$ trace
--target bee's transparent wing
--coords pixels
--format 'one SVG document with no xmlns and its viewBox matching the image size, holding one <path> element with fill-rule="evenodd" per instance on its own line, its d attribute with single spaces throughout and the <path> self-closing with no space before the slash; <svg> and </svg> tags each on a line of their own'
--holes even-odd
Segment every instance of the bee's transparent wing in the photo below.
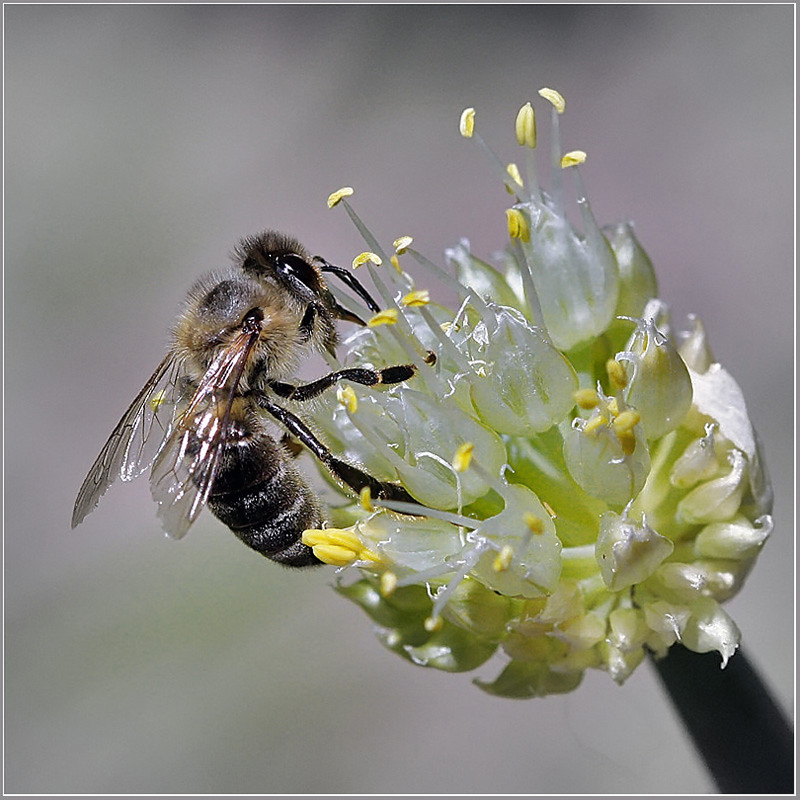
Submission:
<svg viewBox="0 0 800 800">
<path fill-rule="evenodd" d="M 127 481 L 141 474 L 150 466 L 169 437 L 174 426 L 177 405 L 180 399 L 182 388 L 180 362 L 170 353 L 163 360 L 117 424 L 86 477 L 78 493 L 72 516 L 72 528 L 76 527 L 97 505 L 100 498 L 117 477 Z"/>
<path fill-rule="evenodd" d="M 150 481 L 152 495 L 159 505 L 158 513 L 165 531 L 173 538 L 183 537 L 204 506 L 212 487 L 230 431 L 230 419 L 231 409 L 245 363 L 257 336 L 241 332 L 235 340 L 216 357 L 198 385 L 196 392 L 175 424 L 169 439 L 160 450 L 153 464 Z"/>
</svg>

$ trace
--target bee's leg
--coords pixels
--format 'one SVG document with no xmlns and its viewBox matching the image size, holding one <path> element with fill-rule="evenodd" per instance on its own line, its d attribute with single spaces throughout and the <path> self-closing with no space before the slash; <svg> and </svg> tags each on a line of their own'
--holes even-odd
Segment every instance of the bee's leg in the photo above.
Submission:
<svg viewBox="0 0 800 800">
<path fill-rule="evenodd" d="M 357 493 L 368 487 L 373 497 L 406 502 L 416 502 L 403 487 L 393 483 L 380 481 L 354 466 L 335 457 L 330 451 L 299 418 L 284 408 L 276 404 L 265 395 L 260 393 L 255 395 L 255 400 L 260 407 L 268 412 L 294 437 L 313 453 L 332 474 L 336 478 Z"/>
<path fill-rule="evenodd" d="M 315 303 L 310 303 L 307 307 L 299 326 L 300 333 L 304 341 L 310 340 L 313 330 L 315 321 L 319 313 L 319 306 Z"/>
<path fill-rule="evenodd" d="M 336 371 L 308 384 L 296 385 L 275 381 L 270 381 L 269 386 L 278 396 L 296 401 L 304 401 L 318 396 L 341 380 L 347 380 L 366 386 L 373 386 L 381 384 L 396 384 L 411 378 L 417 370 L 413 365 L 396 365 L 377 370 L 362 368 L 352 368 Z"/>
<path fill-rule="evenodd" d="M 367 323 L 356 314 L 350 311 L 334 300 L 333 305 L 337 318 L 346 321 L 351 322 L 364 327 Z"/>
<path fill-rule="evenodd" d="M 321 271 L 330 273 L 335 275 L 343 282 L 357 293 L 365 302 L 368 308 L 373 312 L 377 312 L 381 309 L 377 303 L 352 273 L 344 268 L 332 265 L 324 259 L 318 256 L 314 256 L 315 260 L 321 265 Z"/>
<path fill-rule="evenodd" d="M 287 452 L 291 458 L 297 458 L 303 451 L 303 447 L 295 437 L 288 433 L 284 433 L 281 438 L 280 443 Z"/>
</svg>

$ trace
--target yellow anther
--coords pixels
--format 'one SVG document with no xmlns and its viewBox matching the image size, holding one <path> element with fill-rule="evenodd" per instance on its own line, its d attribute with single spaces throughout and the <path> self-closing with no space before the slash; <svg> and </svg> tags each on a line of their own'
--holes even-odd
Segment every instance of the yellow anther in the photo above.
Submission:
<svg viewBox="0 0 800 800">
<path fill-rule="evenodd" d="M 402 274 L 402 270 L 400 266 L 399 257 L 394 253 L 390 258 L 390 262 L 394 268 L 398 273 L 398 274 Z"/>
<path fill-rule="evenodd" d="M 306 529 L 301 536 L 301 542 L 309 547 L 313 547 L 326 541 L 327 531 L 326 529 Z"/>
<path fill-rule="evenodd" d="M 457 448 L 452 463 L 453 469 L 457 472 L 461 473 L 468 469 L 472 459 L 474 448 L 474 443 L 464 443 Z"/>
<path fill-rule="evenodd" d="M 582 429 L 582 433 L 589 435 L 593 434 L 598 430 L 606 425 L 608 421 L 602 414 L 594 414 L 585 424 Z"/>
<path fill-rule="evenodd" d="M 615 430 L 618 434 L 632 432 L 633 428 L 640 422 L 641 418 L 639 413 L 631 409 L 627 409 L 619 413 L 614 419 L 612 424 Z"/>
<path fill-rule="evenodd" d="M 545 87 L 539 90 L 538 94 L 542 97 L 550 102 L 556 109 L 559 114 L 565 113 L 565 99 L 560 93 L 555 90 Z"/>
<path fill-rule="evenodd" d="M 550 517 L 554 520 L 557 516 L 555 511 L 546 501 L 542 500 L 542 504 Z"/>
<path fill-rule="evenodd" d="M 520 108 L 515 121 L 515 130 L 517 141 L 520 146 L 525 146 L 532 148 L 536 148 L 536 127 L 534 110 L 530 102 L 528 102 Z"/>
<path fill-rule="evenodd" d="M 506 210 L 508 230 L 510 237 L 520 239 L 524 242 L 530 241 L 530 231 L 528 222 L 526 216 L 518 209 L 512 208 Z"/>
<path fill-rule="evenodd" d="M 301 539 L 303 543 L 308 546 L 315 547 L 322 545 L 327 545 L 336 546 L 349 549 L 355 553 L 363 549 L 361 542 L 358 538 L 351 530 L 335 528 L 324 528 L 322 529 L 309 529 L 304 531 Z"/>
<path fill-rule="evenodd" d="M 373 512 L 374 508 L 372 501 L 371 491 L 369 486 L 364 486 L 359 493 L 359 502 L 363 509 L 369 512 Z"/>
<path fill-rule="evenodd" d="M 389 570 L 383 572 L 380 578 L 380 592 L 383 597 L 387 597 L 393 594 L 396 589 L 398 584 L 398 580 L 397 575 L 393 572 Z"/>
<path fill-rule="evenodd" d="M 535 534 L 541 534 L 545 531 L 543 519 L 530 512 L 526 512 L 523 516 L 525 523 L 531 532 Z"/>
<path fill-rule="evenodd" d="M 351 187 L 344 187 L 329 195 L 327 202 L 328 208 L 332 208 L 338 204 L 343 198 L 350 196 L 354 194 L 354 189 Z"/>
<path fill-rule="evenodd" d="M 346 566 L 356 560 L 357 554 L 347 548 L 336 545 L 327 545 L 321 544 L 312 548 L 315 556 L 324 563 L 337 567 Z"/>
<path fill-rule="evenodd" d="M 448 333 L 449 331 L 452 327 L 453 323 L 449 321 L 444 322 L 440 323 L 440 328 L 444 333 Z"/>
<path fill-rule="evenodd" d="M 561 167 L 566 168 L 582 164 L 586 161 L 587 155 L 584 151 L 576 150 L 575 151 L 571 151 L 563 155 L 561 159 Z"/>
<path fill-rule="evenodd" d="M 437 631 L 441 629 L 443 625 L 443 619 L 438 615 L 434 617 L 429 617 L 425 619 L 424 624 L 424 629 L 428 632 L 432 633 Z"/>
<path fill-rule="evenodd" d="M 519 172 L 519 167 L 515 164 L 511 163 L 506 168 L 506 172 L 511 176 L 511 180 L 515 183 L 521 188 L 525 185 L 522 181 L 522 176 Z M 512 189 L 508 189 L 509 193 Z"/>
<path fill-rule="evenodd" d="M 358 406 L 358 398 L 351 386 L 340 387 L 337 388 L 337 400 L 342 405 L 351 413 L 356 413 Z"/>
<path fill-rule="evenodd" d="M 573 393 L 573 398 L 577 406 L 585 410 L 589 410 L 595 408 L 600 402 L 599 397 L 596 391 L 592 389 L 585 388 L 577 390 Z"/>
<path fill-rule="evenodd" d="M 413 242 L 413 238 L 410 236 L 402 236 L 393 241 L 393 246 L 397 254 L 402 255 L 406 250 Z"/>
<path fill-rule="evenodd" d="M 459 130 L 462 136 L 466 138 L 471 138 L 473 134 L 474 130 L 475 108 L 465 108 L 461 115 L 459 125 Z"/>
<path fill-rule="evenodd" d="M 369 327 L 376 327 L 385 324 L 396 324 L 398 320 L 398 309 L 388 309 L 376 313 L 371 319 L 366 322 Z"/>
<path fill-rule="evenodd" d="M 606 370 L 611 384 L 615 391 L 622 390 L 627 386 L 628 380 L 627 374 L 623 365 L 618 361 L 612 358 L 607 360 L 606 365 Z"/>
<path fill-rule="evenodd" d="M 366 263 L 371 262 L 377 266 L 381 265 L 382 261 L 378 255 L 372 252 L 367 251 L 360 254 L 353 259 L 352 266 L 354 270 Z"/>
<path fill-rule="evenodd" d="M 430 295 L 428 290 L 416 290 L 407 294 L 401 299 L 400 303 L 405 306 L 412 307 L 417 307 L 427 305 L 430 301 Z"/>
<path fill-rule="evenodd" d="M 166 391 L 162 389 L 154 394 L 149 400 L 149 404 L 151 408 L 156 413 L 160 407 L 166 400 Z"/>
<path fill-rule="evenodd" d="M 382 563 L 382 559 L 380 555 L 371 550 L 367 548 L 363 548 L 357 555 L 357 561 L 365 561 L 378 563 Z"/>
<path fill-rule="evenodd" d="M 616 397 L 612 397 L 607 400 L 606 405 L 606 409 L 612 417 L 616 417 L 620 411 L 618 402 Z"/>
<path fill-rule="evenodd" d="M 636 439 L 634 428 L 641 418 L 638 412 L 628 409 L 618 414 L 613 421 L 613 426 L 623 451 L 624 455 L 630 455 L 634 452 L 636 444 Z"/>
<path fill-rule="evenodd" d="M 351 530 L 345 529 L 329 528 L 325 529 L 311 529 L 304 531 L 301 541 L 312 549 L 316 557 L 325 563 L 339 567 L 348 565 L 356 561 L 366 561 L 381 562 L 380 556 L 374 552 L 364 547 L 360 540 Z"/>
<path fill-rule="evenodd" d="M 492 565 L 492 569 L 496 572 L 502 572 L 507 570 L 511 565 L 513 557 L 513 548 L 509 545 L 504 545 L 494 558 Z"/>
</svg>

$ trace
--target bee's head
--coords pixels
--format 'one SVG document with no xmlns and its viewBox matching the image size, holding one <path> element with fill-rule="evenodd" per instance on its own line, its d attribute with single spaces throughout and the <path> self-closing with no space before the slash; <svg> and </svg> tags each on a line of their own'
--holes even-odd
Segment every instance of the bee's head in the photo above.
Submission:
<svg viewBox="0 0 800 800">
<path fill-rule="evenodd" d="M 329 303 L 329 294 L 320 270 L 299 241 L 287 235 L 273 231 L 267 231 L 257 235 L 244 238 L 239 244 L 234 255 L 234 259 L 245 275 L 261 282 L 269 283 L 280 288 L 293 299 L 306 304 L 310 302 Z"/>
</svg>

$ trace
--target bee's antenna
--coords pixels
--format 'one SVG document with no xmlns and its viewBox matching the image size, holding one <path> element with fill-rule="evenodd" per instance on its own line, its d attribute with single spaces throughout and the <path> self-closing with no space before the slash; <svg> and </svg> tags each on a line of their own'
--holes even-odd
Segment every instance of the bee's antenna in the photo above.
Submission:
<svg viewBox="0 0 800 800">
<path fill-rule="evenodd" d="M 324 272 L 329 272 L 335 275 L 346 284 L 362 298 L 371 311 L 376 312 L 380 311 L 380 307 L 364 287 L 351 272 L 345 269 L 331 264 L 319 256 L 315 256 L 315 260 L 319 262 L 321 271 Z"/>
</svg>

